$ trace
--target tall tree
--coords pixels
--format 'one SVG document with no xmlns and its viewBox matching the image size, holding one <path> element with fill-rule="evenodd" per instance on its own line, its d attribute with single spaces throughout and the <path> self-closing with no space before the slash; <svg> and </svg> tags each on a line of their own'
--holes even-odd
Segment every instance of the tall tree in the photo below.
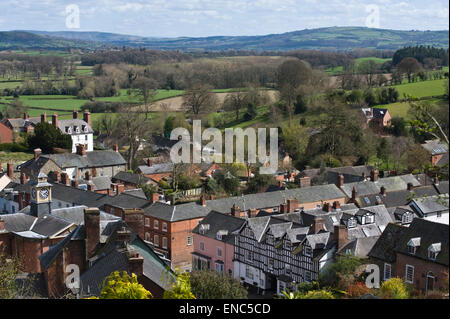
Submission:
<svg viewBox="0 0 450 319">
<path fill-rule="evenodd" d="M 187 108 L 192 111 L 196 115 L 197 115 L 203 112 L 208 112 L 216 109 L 217 105 L 217 99 L 214 93 L 211 92 L 212 86 L 206 85 L 197 84 L 186 90 L 186 92 L 183 96 L 183 106 Z"/>
<path fill-rule="evenodd" d="M 151 109 L 153 104 L 153 100 L 157 93 L 157 83 L 153 80 L 143 76 L 141 76 L 133 81 L 132 87 L 135 93 L 140 99 L 144 105 L 142 109 L 145 114 L 145 119 L 148 119 L 148 115 Z"/>
<path fill-rule="evenodd" d="M 397 66 L 398 70 L 403 73 L 407 75 L 408 81 L 409 82 L 411 82 L 412 76 L 414 74 L 418 72 L 422 69 L 422 65 L 420 63 L 417 59 L 410 57 L 405 57 Z"/>
</svg>

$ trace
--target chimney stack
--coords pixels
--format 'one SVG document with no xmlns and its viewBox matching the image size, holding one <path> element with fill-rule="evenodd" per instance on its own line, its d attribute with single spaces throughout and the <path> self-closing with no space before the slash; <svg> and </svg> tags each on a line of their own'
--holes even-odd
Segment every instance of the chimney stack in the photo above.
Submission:
<svg viewBox="0 0 450 319">
<path fill-rule="evenodd" d="M 357 195 L 357 191 L 355 185 L 352 189 L 352 196 L 351 198 L 353 201 L 356 200 Z"/>
<path fill-rule="evenodd" d="M 299 178 L 299 186 L 300 188 L 307 187 L 311 186 L 311 181 L 309 177 L 308 176 L 304 176 L 304 177 Z"/>
<path fill-rule="evenodd" d="M 386 189 L 383 185 L 380 189 L 380 194 L 384 196 L 386 196 Z"/>
<path fill-rule="evenodd" d="M 37 149 L 34 149 L 34 160 L 37 160 L 41 154 L 42 152 L 43 151 L 39 148 L 35 148 Z"/>
<path fill-rule="evenodd" d="M 20 176 L 20 184 L 24 185 L 25 183 L 26 185 L 26 175 L 23 173 L 21 173 Z"/>
<path fill-rule="evenodd" d="M 139 277 L 143 275 L 143 265 L 144 259 L 140 256 L 139 252 L 138 252 L 128 257 L 128 267 L 129 271 L 131 274 L 135 274 L 138 278 Z"/>
<path fill-rule="evenodd" d="M 123 184 L 117 184 L 116 189 L 116 194 L 118 195 L 122 193 L 122 191 L 123 193 L 125 189 L 125 185 Z"/>
<path fill-rule="evenodd" d="M 84 211 L 84 224 L 86 237 L 85 241 L 86 249 L 86 259 L 92 258 L 95 252 L 96 248 L 100 241 L 100 210 L 97 208 L 86 208 Z"/>
<path fill-rule="evenodd" d="M 123 243 L 127 243 L 130 241 L 131 237 L 131 232 L 126 229 L 126 227 L 122 227 L 122 229 L 118 231 L 117 232 L 116 243 L 120 245 L 123 245 Z"/>
<path fill-rule="evenodd" d="M 150 201 L 153 203 L 159 201 L 159 193 L 152 193 L 152 195 Z"/>
<path fill-rule="evenodd" d="M 117 143 L 113 145 L 113 151 L 118 152 L 119 152 L 119 147 Z"/>
<path fill-rule="evenodd" d="M 47 122 L 46 113 L 42 113 L 41 116 L 41 123 L 46 123 Z"/>
<path fill-rule="evenodd" d="M 58 128 L 58 116 L 55 112 L 52 116 L 52 125 L 56 128 Z"/>
<path fill-rule="evenodd" d="M 73 119 L 78 119 L 78 112 L 79 111 L 75 110 L 73 112 Z"/>
<path fill-rule="evenodd" d="M 147 160 L 147 166 L 151 167 L 153 163 L 153 160 L 149 158 Z"/>
<path fill-rule="evenodd" d="M 85 111 L 83 115 L 83 120 L 91 126 L 91 113 L 87 111 Z"/>
<path fill-rule="evenodd" d="M 77 145 L 76 146 L 76 153 L 81 156 L 86 156 L 86 149 L 84 144 L 79 144 Z"/>
<path fill-rule="evenodd" d="M 78 180 L 74 179 L 71 183 L 72 187 L 77 188 L 78 188 L 79 185 Z"/>
<path fill-rule="evenodd" d="M 142 209 L 138 209 L 134 208 L 135 209 L 124 209 L 124 214 L 123 219 L 126 224 L 130 228 L 143 239 L 145 238 L 144 231 L 144 212 Z"/>
<path fill-rule="evenodd" d="M 312 224 L 312 232 L 315 234 L 322 230 L 326 230 L 324 228 L 324 222 L 323 218 L 319 217 L 315 217 Z"/>
<path fill-rule="evenodd" d="M 336 185 L 339 189 L 340 188 L 344 185 L 344 175 L 341 173 L 339 173 L 337 178 Z"/>
<path fill-rule="evenodd" d="M 290 199 L 288 200 L 287 201 L 287 213 L 291 213 L 295 211 L 295 210 L 299 208 L 299 201 L 296 199 Z"/>
<path fill-rule="evenodd" d="M 29 116 L 27 112 L 26 112 L 23 114 L 23 118 L 24 120 L 28 120 L 29 118 Z"/>
<path fill-rule="evenodd" d="M 95 190 L 95 185 L 93 184 L 88 184 L 87 187 L 88 190 L 94 192 Z"/>
<path fill-rule="evenodd" d="M 412 191 L 414 187 L 412 183 L 408 183 L 407 185 L 407 189 L 408 191 Z"/>
<path fill-rule="evenodd" d="M 240 217 L 245 217 L 246 215 L 246 213 L 239 208 L 235 203 L 231 209 L 231 215 L 235 217 L 242 218 Z"/>
<path fill-rule="evenodd" d="M 203 194 L 200 199 L 201 203 L 202 206 L 205 207 L 206 207 L 206 198 Z"/>
<path fill-rule="evenodd" d="M 374 182 L 378 181 L 379 176 L 379 172 L 378 169 L 372 169 L 371 174 L 371 181 Z"/>
<path fill-rule="evenodd" d="M 258 213 L 257 209 L 250 209 L 248 215 L 249 215 L 249 219 L 250 218 L 256 217 Z"/>
<path fill-rule="evenodd" d="M 348 243 L 348 231 L 345 225 L 336 225 L 335 224 L 334 229 L 333 237 L 337 244 L 337 248 L 339 249 Z"/>
<path fill-rule="evenodd" d="M 331 212 L 332 208 L 333 207 L 329 204 L 331 203 L 325 202 L 323 206 L 323 211 L 326 212 Z"/>
<path fill-rule="evenodd" d="M 85 179 L 86 181 L 90 181 L 91 179 L 91 173 L 88 171 L 86 171 L 85 174 Z"/>
<path fill-rule="evenodd" d="M 63 172 L 62 174 L 61 172 L 61 183 L 67 186 L 70 186 L 70 181 L 69 177 L 67 173 Z"/>
<path fill-rule="evenodd" d="M 336 209 L 336 210 L 341 208 L 341 205 L 339 201 L 334 201 L 333 204 L 333 208 Z"/>
<path fill-rule="evenodd" d="M 12 181 L 14 178 L 14 165 L 12 161 L 13 160 L 8 160 L 7 165 L 7 175 Z"/>
</svg>

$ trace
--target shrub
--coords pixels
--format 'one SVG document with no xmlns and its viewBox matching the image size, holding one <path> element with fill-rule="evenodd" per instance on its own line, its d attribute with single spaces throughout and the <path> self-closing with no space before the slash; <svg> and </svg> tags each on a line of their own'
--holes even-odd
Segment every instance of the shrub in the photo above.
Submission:
<svg viewBox="0 0 450 319">
<path fill-rule="evenodd" d="M 371 291 L 371 289 L 367 287 L 364 283 L 360 282 L 358 282 L 354 284 L 349 286 L 347 289 L 347 294 L 350 298 L 354 298 L 362 296 L 370 293 Z"/>
<path fill-rule="evenodd" d="M 121 277 L 119 271 L 115 271 L 109 276 L 105 279 L 102 290 L 100 295 L 100 299 L 148 299 L 152 298 L 152 294 L 141 285 L 137 280 L 137 276 L 133 273 L 131 277 L 124 271 Z"/>
<path fill-rule="evenodd" d="M 380 288 L 380 293 L 383 298 L 394 299 L 408 299 L 409 297 L 409 292 L 407 287 L 403 280 L 400 278 L 392 278 L 388 280 L 384 282 L 383 282 Z"/>
</svg>

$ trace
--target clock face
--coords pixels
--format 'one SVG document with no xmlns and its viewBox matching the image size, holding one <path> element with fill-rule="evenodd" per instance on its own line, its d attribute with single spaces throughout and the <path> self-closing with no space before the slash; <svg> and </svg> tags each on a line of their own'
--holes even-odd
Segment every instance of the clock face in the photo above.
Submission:
<svg viewBox="0 0 450 319">
<path fill-rule="evenodd" d="M 47 199 L 49 195 L 49 193 L 48 189 L 42 189 L 41 191 L 40 189 L 39 195 L 41 199 Z"/>
<path fill-rule="evenodd" d="M 33 188 L 31 194 L 32 192 L 32 198 L 35 199 L 37 194 L 36 189 Z"/>
</svg>

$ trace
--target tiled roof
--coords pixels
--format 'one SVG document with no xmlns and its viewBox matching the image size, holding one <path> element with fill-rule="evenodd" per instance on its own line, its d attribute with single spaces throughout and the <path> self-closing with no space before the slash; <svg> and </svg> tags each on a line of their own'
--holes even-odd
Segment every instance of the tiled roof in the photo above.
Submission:
<svg viewBox="0 0 450 319">
<path fill-rule="evenodd" d="M 385 261 L 389 263 L 394 263 L 396 259 L 395 248 L 400 238 L 402 233 L 406 228 L 406 227 L 397 224 L 389 223 L 377 241 L 368 254 L 368 256 L 379 259 Z"/>
<path fill-rule="evenodd" d="M 232 244 L 234 243 L 234 237 L 232 233 L 241 228 L 244 223 L 245 223 L 245 219 L 238 218 L 233 216 L 220 213 L 212 211 L 194 228 L 193 233 L 199 234 L 206 237 L 215 239 L 218 232 L 223 230 L 227 231 L 227 235 L 222 236 L 222 241 Z M 206 229 L 202 232 L 201 229 Z M 208 226 L 201 226 L 203 225 L 210 225 Z"/>
<path fill-rule="evenodd" d="M 448 152 L 448 146 L 440 141 L 441 140 L 428 140 L 424 142 L 426 143 L 421 144 L 425 149 L 433 155 L 444 154 L 447 152 Z"/>
</svg>

